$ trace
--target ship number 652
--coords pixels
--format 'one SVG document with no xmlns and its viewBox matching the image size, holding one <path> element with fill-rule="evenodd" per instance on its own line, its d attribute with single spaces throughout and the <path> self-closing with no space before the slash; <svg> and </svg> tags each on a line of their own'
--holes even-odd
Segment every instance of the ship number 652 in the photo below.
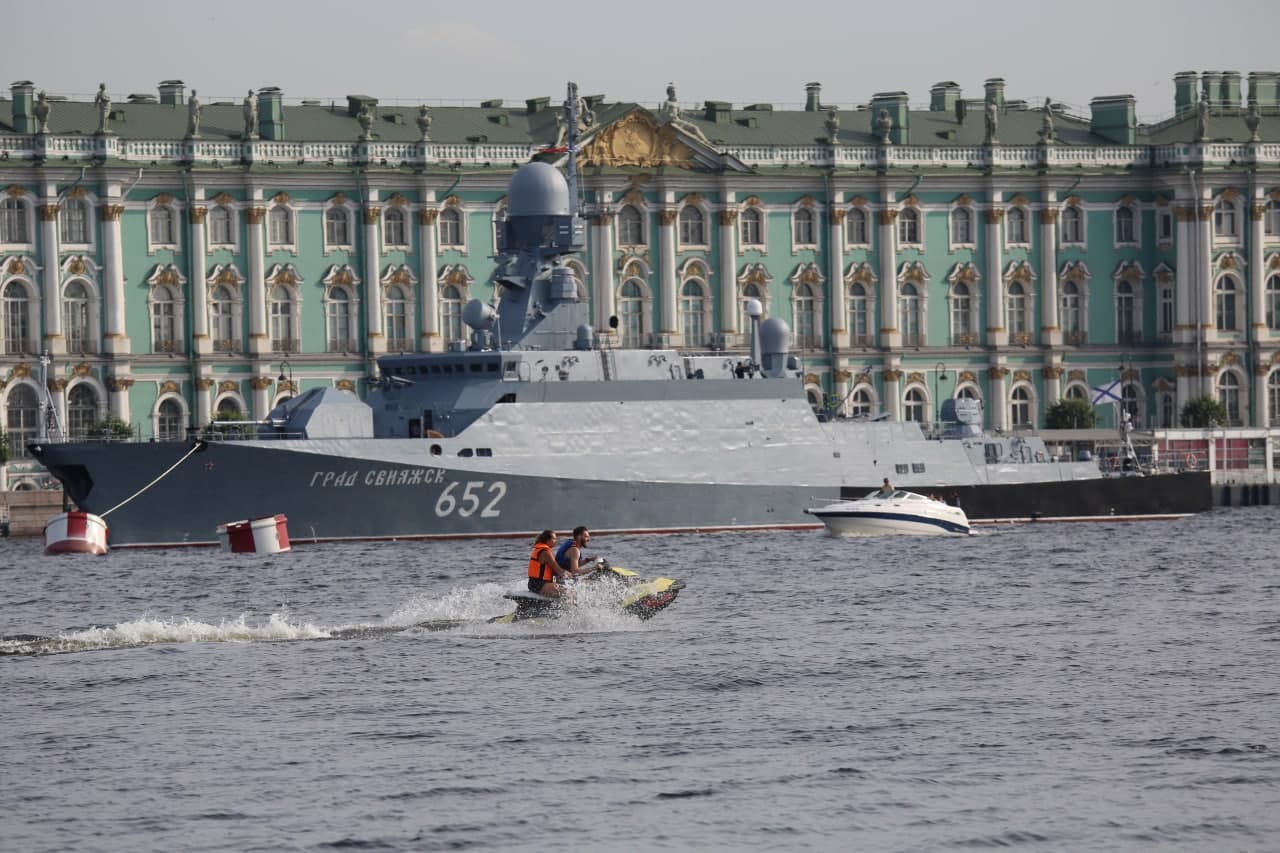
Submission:
<svg viewBox="0 0 1280 853">
<path fill-rule="evenodd" d="M 469 481 L 465 483 L 450 482 L 441 492 L 435 506 L 435 514 L 439 517 L 445 517 L 456 513 L 459 517 L 470 517 L 479 510 L 480 516 L 486 518 L 499 516 L 500 512 L 497 507 L 508 489 L 504 481 L 496 481 L 487 485 L 482 481 Z M 487 493 L 489 497 L 481 509 L 482 496 Z"/>
</svg>

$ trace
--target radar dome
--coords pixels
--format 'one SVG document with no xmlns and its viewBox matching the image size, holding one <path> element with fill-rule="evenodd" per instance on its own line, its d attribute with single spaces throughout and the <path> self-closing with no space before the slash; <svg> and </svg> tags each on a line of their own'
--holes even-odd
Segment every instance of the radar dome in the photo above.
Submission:
<svg viewBox="0 0 1280 853">
<path fill-rule="evenodd" d="M 790 330 L 786 322 L 776 317 L 771 317 L 760 323 L 759 334 L 761 349 L 765 355 L 774 354 L 783 354 L 787 352 L 789 345 Z"/>
<path fill-rule="evenodd" d="M 508 197 L 508 217 L 537 216 L 566 216 L 570 214 L 570 202 L 567 184 L 562 174 L 552 165 L 540 162 L 533 162 L 521 166 L 511 179 Z"/>
</svg>

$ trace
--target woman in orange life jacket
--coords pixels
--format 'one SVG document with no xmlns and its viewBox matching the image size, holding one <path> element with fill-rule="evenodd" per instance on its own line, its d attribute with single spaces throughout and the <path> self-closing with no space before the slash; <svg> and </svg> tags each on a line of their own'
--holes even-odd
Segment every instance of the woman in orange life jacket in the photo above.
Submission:
<svg viewBox="0 0 1280 853">
<path fill-rule="evenodd" d="M 567 574 L 555 560 L 552 549 L 556 536 L 553 530 L 544 530 L 536 539 L 530 559 L 528 570 L 528 587 L 530 591 L 547 597 L 556 598 L 561 597 L 563 589 L 561 583 Z"/>
</svg>

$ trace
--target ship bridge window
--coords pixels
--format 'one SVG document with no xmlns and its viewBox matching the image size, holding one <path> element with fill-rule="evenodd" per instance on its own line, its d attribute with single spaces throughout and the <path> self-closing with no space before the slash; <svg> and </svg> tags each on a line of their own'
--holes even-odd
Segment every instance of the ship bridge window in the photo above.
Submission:
<svg viewBox="0 0 1280 853">
<path fill-rule="evenodd" d="M 909 467 L 907 464 L 897 463 L 895 465 L 895 473 L 900 475 L 904 475 L 908 473 Z"/>
<path fill-rule="evenodd" d="M 412 365 L 409 365 L 403 368 L 403 373 L 407 375 L 416 375 L 416 367 Z"/>
<path fill-rule="evenodd" d="M 492 457 L 493 453 L 491 448 L 476 448 L 476 455 L 479 457 Z"/>
<path fill-rule="evenodd" d="M 516 377 L 518 369 L 519 361 L 506 361 L 503 365 L 504 378 L 513 379 Z"/>
<path fill-rule="evenodd" d="M 472 363 L 470 366 L 470 371 L 473 373 L 480 373 L 484 371 L 484 365 L 480 363 Z"/>
<path fill-rule="evenodd" d="M 999 462 L 1001 456 L 1000 445 L 996 443 L 985 443 L 984 448 L 985 460 L 987 464 L 994 464 Z"/>
<path fill-rule="evenodd" d="M 464 448 L 458 451 L 458 456 L 460 457 L 469 458 L 473 456 L 474 452 L 472 448 Z"/>
<path fill-rule="evenodd" d="M 917 463 L 919 462 L 911 464 L 912 473 L 921 474 L 925 472 L 926 467 L 924 463 Z"/>
<path fill-rule="evenodd" d="M 430 367 L 430 372 L 433 374 L 439 374 L 441 371 L 441 366 L 437 364 L 431 364 Z"/>
</svg>

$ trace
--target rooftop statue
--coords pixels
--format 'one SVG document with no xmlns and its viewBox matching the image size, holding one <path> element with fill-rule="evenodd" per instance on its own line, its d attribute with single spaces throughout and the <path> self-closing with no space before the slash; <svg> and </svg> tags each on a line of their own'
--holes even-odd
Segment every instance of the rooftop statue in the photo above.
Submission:
<svg viewBox="0 0 1280 853">
<path fill-rule="evenodd" d="M 1041 144 L 1048 145 L 1053 144 L 1055 140 L 1055 133 L 1052 104 L 1050 99 L 1046 98 L 1044 103 L 1043 110 L 1042 124 L 1039 133 Z"/>
<path fill-rule="evenodd" d="M 34 108 L 34 112 L 38 122 L 37 134 L 45 134 L 49 133 L 48 120 L 51 110 L 51 106 L 47 98 L 46 92 L 43 90 L 39 92 Z"/>
<path fill-rule="evenodd" d="M 891 132 L 893 125 L 893 120 L 887 109 L 881 108 L 877 116 L 876 122 L 879 139 L 879 143 L 883 145 L 889 145 L 892 143 Z"/>
<path fill-rule="evenodd" d="M 1202 141 L 1206 139 L 1208 134 L 1207 124 L 1209 113 L 1209 107 L 1207 95 L 1202 93 L 1201 97 L 1197 104 L 1196 129 L 1195 141 Z"/>
<path fill-rule="evenodd" d="M 365 141 L 370 140 L 372 136 L 371 130 L 372 122 L 372 115 L 367 103 L 361 105 L 357 120 L 361 128 L 360 140 Z"/>
<path fill-rule="evenodd" d="M 839 142 L 839 134 L 840 124 L 838 114 L 834 107 L 829 110 L 825 124 L 828 136 L 828 143 L 836 146 Z"/>
<path fill-rule="evenodd" d="M 424 104 L 419 107 L 419 113 L 416 121 L 420 132 L 420 141 L 426 142 L 430 140 L 430 131 L 432 120 L 429 108 Z"/>
<path fill-rule="evenodd" d="M 99 115 L 99 124 L 97 129 L 97 133 L 102 134 L 109 132 L 108 125 L 111 108 L 111 99 L 106 90 L 105 83 L 101 83 L 98 91 L 95 97 L 95 105 L 97 106 Z"/>
<path fill-rule="evenodd" d="M 198 138 L 200 135 L 200 126 L 202 107 L 197 96 L 197 91 L 193 88 L 188 104 L 188 115 L 187 138 Z"/>
<path fill-rule="evenodd" d="M 997 136 L 998 122 L 998 106 L 994 100 L 988 100 L 985 106 L 985 144 L 994 144 L 998 142 Z"/>
<path fill-rule="evenodd" d="M 243 107 L 244 127 L 243 138 L 247 140 L 257 138 L 258 108 L 252 89 L 250 89 L 247 94 L 243 102 Z"/>
</svg>

